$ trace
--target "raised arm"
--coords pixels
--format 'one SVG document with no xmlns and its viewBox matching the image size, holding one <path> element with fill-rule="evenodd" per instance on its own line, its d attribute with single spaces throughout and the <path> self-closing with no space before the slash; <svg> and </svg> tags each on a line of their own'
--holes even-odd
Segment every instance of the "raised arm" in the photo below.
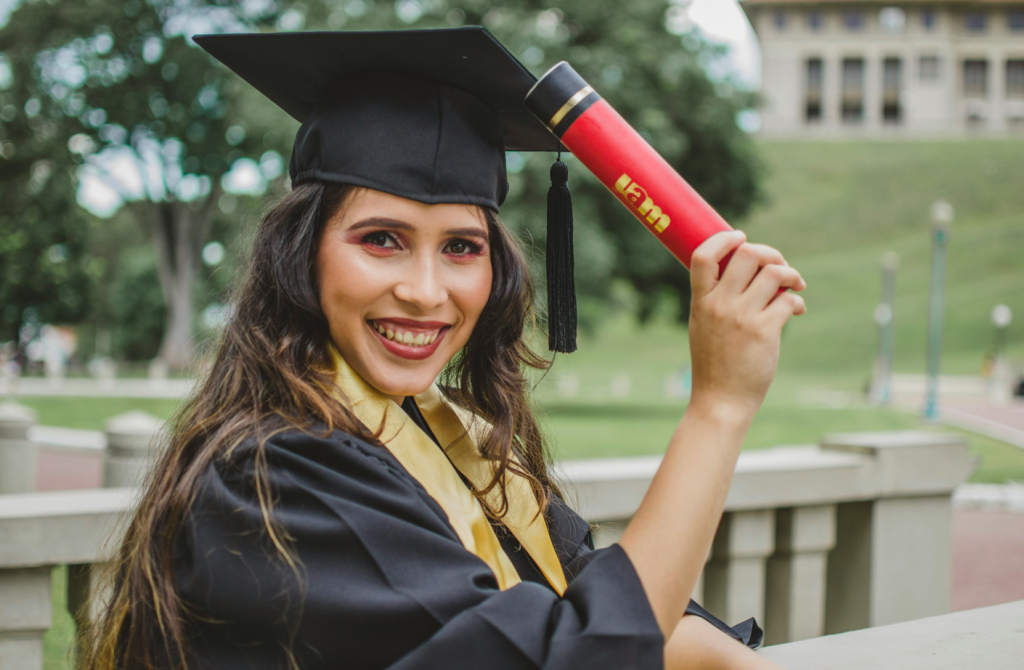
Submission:
<svg viewBox="0 0 1024 670">
<path fill-rule="evenodd" d="M 786 264 L 780 252 L 767 246 L 745 243 L 744 233 L 738 231 L 713 235 L 693 254 L 691 275 L 693 293 L 689 329 L 693 376 L 691 401 L 669 444 L 660 467 L 638 511 L 619 541 L 635 568 L 666 639 L 670 638 L 681 618 L 706 559 L 719 521 L 742 443 L 753 418 L 761 404 L 776 370 L 782 327 L 791 316 L 805 313 L 804 300 L 791 292 L 779 293 L 780 287 L 800 292 L 806 285 L 797 271 Z M 719 262 L 734 250 L 733 257 L 719 278 Z"/>
</svg>

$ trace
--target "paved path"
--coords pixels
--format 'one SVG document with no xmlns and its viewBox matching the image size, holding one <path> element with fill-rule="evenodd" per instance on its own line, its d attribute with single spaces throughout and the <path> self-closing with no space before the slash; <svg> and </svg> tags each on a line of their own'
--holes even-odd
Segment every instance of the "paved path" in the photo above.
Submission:
<svg viewBox="0 0 1024 670">
<path fill-rule="evenodd" d="M 1015 399 L 1005 406 L 996 406 L 978 398 L 951 398 L 942 400 L 942 422 L 951 425 L 978 433 L 1024 448 L 1024 399 Z"/>
</svg>

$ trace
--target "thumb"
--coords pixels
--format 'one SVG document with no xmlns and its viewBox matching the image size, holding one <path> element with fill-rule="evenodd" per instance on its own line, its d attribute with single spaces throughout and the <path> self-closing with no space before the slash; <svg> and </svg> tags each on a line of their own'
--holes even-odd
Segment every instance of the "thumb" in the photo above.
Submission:
<svg viewBox="0 0 1024 670">
<path fill-rule="evenodd" d="M 733 230 L 715 233 L 701 244 L 694 252 L 691 258 L 691 283 L 694 295 L 703 295 L 712 290 L 718 284 L 720 273 L 720 264 L 745 242 L 746 238 L 745 233 Z"/>
</svg>

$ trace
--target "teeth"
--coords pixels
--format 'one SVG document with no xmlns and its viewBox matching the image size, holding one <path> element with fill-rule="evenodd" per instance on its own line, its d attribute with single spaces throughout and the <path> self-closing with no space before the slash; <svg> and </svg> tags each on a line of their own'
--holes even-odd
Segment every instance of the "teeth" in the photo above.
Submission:
<svg viewBox="0 0 1024 670">
<path fill-rule="evenodd" d="M 371 325 L 383 336 L 390 340 L 410 346 L 418 347 L 427 346 L 435 343 L 440 334 L 440 330 L 429 334 L 421 332 L 416 334 L 406 331 L 394 330 L 381 325 L 375 322 L 371 321 Z"/>
</svg>

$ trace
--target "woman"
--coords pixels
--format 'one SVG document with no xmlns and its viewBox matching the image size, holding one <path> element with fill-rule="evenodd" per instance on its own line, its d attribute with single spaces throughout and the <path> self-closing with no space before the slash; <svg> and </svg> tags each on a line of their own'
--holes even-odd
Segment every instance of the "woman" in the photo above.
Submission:
<svg viewBox="0 0 1024 670">
<path fill-rule="evenodd" d="M 781 326 L 804 309 L 801 298 L 778 288 L 804 289 L 804 282 L 774 249 L 745 243 L 742 233 L 716 234 L 693 256 L 690 343 L 694 369 L 692 398 L 645 499 L 617 545 L 593 551 L 586 524 L 565 505 L 546 469 L 543 439 L 528 402 L 525 371 L 548 366 L 525 343 L 534 295 L 523 256 L 495 214 L 507 190 L 502 151 L 516 140 L 493 103 L 471 82 L 460 88 L 411 72 L 338 71 L 333 64 L 315 87 L 307 80 L 294 84 L 316 98 L 301 115 L 291 167 L 293 190 L 263 219 L 255 239 L 252 261 L 211 373 L 174 423 L 169 448 L 156 468 L 117 557 L 110 601 L 84 657 L 87 668 L 553 668 L 770 667 L 725 626 L 688 602 L 712 540 L 744 435 L 774 375 Z M 414 40 L 445 38 L 438 57 L 451 68 L 480 51 L 478 44 L 456 45 L 481 33 L 430 31 L 432 35 L 394 33 L 295 37 L 270 35 L 196 39 L 205 47 L 253 82 L 266 74 L 265 54 L 272 53 L 280 71 L 282 55 L 298 51 L 303 62 L 344 62 L 353 45 L 399 52 Z M 720 277 L 717 263 L 735 252 Z"/>
</svg>

